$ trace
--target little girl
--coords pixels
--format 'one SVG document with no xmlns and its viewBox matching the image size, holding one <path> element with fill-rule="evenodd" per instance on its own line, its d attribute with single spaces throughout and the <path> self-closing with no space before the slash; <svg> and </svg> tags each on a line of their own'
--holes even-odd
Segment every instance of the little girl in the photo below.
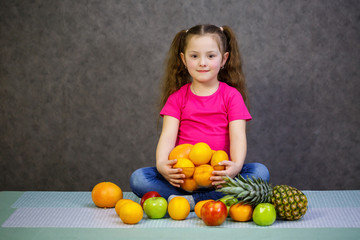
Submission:
<svg viewBox="0 0 360 240">
<path fill-rule="evenodd" d="M 246 106 L 247 97 L 241 59 L 235 35 L 228 26 L 220 27 L 212 25 L 197 25 L 188 30 L 181 30 L 175 37 L 169 50 L 167 67 L 164 75 L 161 108 L 160 114 L 163 118 L 163 125 L 156 152 L 156 167 L 149 167 L 136 170 L 130 178 L 130 185 L 133 192 L 140 198 L 148 191 L 156 191 L 163 197 L 171 199 L 174 195 L 182 195 L 188 199 L 192 208 L 199 201 L 209 199 L 218 199 L 222 197 L 222 193 L 215 191 L 215 187 L 223 182 L 223 177 L 227 175 L 233 178 L 239 173 L 244 177 L 254 177 L 269 181 L 269 173 L 267 168 L 259 163 L 252 163 L 244 164 L 247 149 L 246 136 L 246 121 L 252 120 Z M 169 153 L 177 145 L 186 143 L 195 144 L 199 142 L 205 142 L 214 150 L 225 150 L 230 157 L 231 161 L 225 160 L 220 163 L 226 169 L 221 171 L 214 171 L 211 180 L 214 188 L 197 190 L 191 193 L 181 190 L 180 185 L 185 177 L 181 169 L 171 167 L 178 161 L 174 159 L 168 160 Z"/>
</svg>

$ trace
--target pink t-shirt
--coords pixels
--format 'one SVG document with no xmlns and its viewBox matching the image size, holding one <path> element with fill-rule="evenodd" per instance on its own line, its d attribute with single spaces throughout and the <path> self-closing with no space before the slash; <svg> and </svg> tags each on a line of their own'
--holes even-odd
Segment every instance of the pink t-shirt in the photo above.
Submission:
<svg viewBox="0 0 360 240">
<path fill-rule="evenodd" d="M 168 115 L 176 118 L 180 120 L 179 130 L 176 145 L 187 143 L 194 144 L 198 142 L 206 142 L 214 150 L 224 150 L 229 154 L 230 143 L 229 136 L 229 122 L 240 119 L 251 120 L 252 118 L 248 111 L 241 95 L 236 89 L 221 81 L 218 90 L 213 94 L 209 96 L 198 96 L 192 93 L 190 89 L 191 83 L 186 84 L 177 91 L 170 95 L 166 103 L 160 113 L 161 116 Z"/>
</svg>

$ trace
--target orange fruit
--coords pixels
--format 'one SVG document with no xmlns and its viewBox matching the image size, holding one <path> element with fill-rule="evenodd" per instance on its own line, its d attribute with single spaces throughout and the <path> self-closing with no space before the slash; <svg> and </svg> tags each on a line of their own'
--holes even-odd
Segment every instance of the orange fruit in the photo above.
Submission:
<svg viewBox="0 0 360 240">
<path fill-rule="evenodd" d="M 193 177 L 197 185 L 201 186 L 202 187 L 207 187 L 211 186 L 212 180 L 211 182 L 210 178 L 212 175 L 213 170 L 214 172 L 214 168 L 206 163 L 195 168 L 194 174 Z"/>
<path fill-rule="evenodd" d="M 170 217 L 175 220 L 183 220 L 189 215 L 190 211 L 190 205 L 187 199 L 183 197 L 179 196 L 178 196 L 171 199 L 168 204 L 168 212 Z"/>
<path fill-rule="evenodd" d="M 188 178 L 192 177 L 193 174 L 195 169 L 195 166 L 192 161 L 186 158 L 179 158 L 178 157 L 177 162 L 174 166 L 173 164 L 173 168 L 182 168 L 182 173 L 185 174 L 185 177 Z"/>
<path fill-rule="evenodd" d="M 211 166 L 213 166 L 215 170 L 225 170 L 225 166 L 218 165 L 219 163 L 220 162 L 224 160 L 229 160 L 228 154 L 224 151 L 223 150 L 219 150 L 215 152 L 214 152 L 211 159 L 210 164 L 211 162 Z"/>
<path fill-rule="evenodd" d="M 133 201 L 132 202 L 128 202 L 123 205 L 120 209 L 119 215 L 124 224 L 135 224 L 139 222 L 142 219 L 143 215 L 143 210 L 140 204 L 137 203 Z"/>
<path fill-rule="evenodd" d="M 132 200 L 128 199 L 121 199 L 116 203 L 115 208 L 116 213 L 120 216 L 120 210 L 123 205 L 130 202 L 134 202 Z"/>
<path fill-rule="evenodd" d="M 192 192 L 198 189 L 198 187 L 194 179 L 192 178 L 186 178 L 182 180 L 185 182 L 183 183 L 181 183 L 180 186 L 181 188 L 185 190 L 185 191 Z"/>
<path fill-rule="evenodd" d="M 200 165 L 209 163 L 211 159 L 212 155 L 212 151 L 209 145 L 205 143 L 201 142 L 197 143 L 192 147 L 192 148 L 189 154 L 189 157 L 192 162 L 196 165 Z"/>
<path fill-rule="evenodd" d="M 94 203 L 97 207 L 106 208 L 112 208 L 116 206 L 117 201 L 123 198 L 123 194 L 121 189 L 115 184 L 111 182 L 102 182 L 95 185 L 95 186 L 92 191 L 92 199 Z"/>
<path fill-rule="evenodd" d="M 181 144 L 177 146 L 170 152 L 169 157 L 168 159 L 171 160 L 181 158 L 189 158 L 189 154 L 193 146 L 192 144 Z"/>
<path fill-rule="evenodd" d="M 232 205 L 229 210 L 229 214 L 231 218 L 235 221 L 245 222 L 251 220 L 252 218 L 253 211 L 253 207 L 252 206 L 247 204 L 238 203 L 233 205 Z"/>
<path fill-rule="evenodd" d="M 215 201 L 211 199 L 208 200 L 204 200 L 200 201 L 197 203 L 196 204 L 194 208 L 194 210 L 197 216 L 201 219 L 201 209 L 204 204 L 211 201 Z"/>
</svg>

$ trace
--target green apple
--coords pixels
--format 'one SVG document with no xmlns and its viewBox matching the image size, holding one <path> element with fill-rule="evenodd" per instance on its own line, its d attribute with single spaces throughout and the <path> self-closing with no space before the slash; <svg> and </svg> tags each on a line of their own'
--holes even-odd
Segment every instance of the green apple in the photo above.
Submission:
<svg viewBox="0 0 360 240">
<path fill-rule="evenodd" d="M 237 203 L 238 203 L 238 199 L 232 196 L 228 195 L 227 195 L 223 197 L 218 200 L 222 202 L 226 205 L 227 209 L 228 214 L 229 212 L 229 210 L 231 206 Z"/>
<path fill-rule="evenodd" d="M 149 218 L 154 219 L 159 219 L 164 217 L 167 212 L 167 202 L 165 198 L 161 197 L 153 197 L 146 199 L 143 205 L 144 211 Z"/>
<path fill-rule="evenodd" d="M 275 208 L 272 204 L 268 203 L 259 203 L 255 208 L 253 212 L 253 220 L 257 225 L 262 226 L 269 226 L 273 224 L 275 222 L 276 218 L 276 212 Z"/>
</svg>

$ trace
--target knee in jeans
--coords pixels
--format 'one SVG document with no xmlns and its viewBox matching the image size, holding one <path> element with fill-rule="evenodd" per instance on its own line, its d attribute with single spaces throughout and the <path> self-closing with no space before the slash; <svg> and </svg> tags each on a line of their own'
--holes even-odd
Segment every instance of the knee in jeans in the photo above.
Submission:
<svg viewBox="0 0 360 240">
<path fill-rule="evenodd" d="M 257 173 L 256 175 L 262 179 L 267 182 L 269 182 L 270 178 L 270 174 L 268 169 L 264 164 L 260 163 L 254 163 L 256 171 L 255 169 L 256 174 Z"/>
<path fill-rule="evenodd" d="M 137 169 L 131 174 L 129 182 L 130 182 L 130 186 L 133 192 L 138 195 L 139 194 L 139 188 L 144 180 L 144 175 L 142 169 Z"/>
</svg>

